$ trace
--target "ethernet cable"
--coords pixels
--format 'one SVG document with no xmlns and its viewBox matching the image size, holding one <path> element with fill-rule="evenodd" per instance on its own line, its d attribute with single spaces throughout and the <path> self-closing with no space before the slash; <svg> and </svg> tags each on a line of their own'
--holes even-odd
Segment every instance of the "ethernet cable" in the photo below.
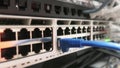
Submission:
<svg viewBox="0 0 120 68">
<path fill-rule="evenodd" d="M 61 48 L 63 52 L 67 52 L 69 49 L 70 48 L 81 48 L 85 46 L 89 46 L 93 47 L 104 48 L 111 50 L 116 50 L 120 51 L 120 45 L 116 43 L 112 42 L 98 41 L 91 41 L 80 39 L 76 39 L 66 38 L 64 39 L 60 39 L 60 48 Z"/>
</svg>

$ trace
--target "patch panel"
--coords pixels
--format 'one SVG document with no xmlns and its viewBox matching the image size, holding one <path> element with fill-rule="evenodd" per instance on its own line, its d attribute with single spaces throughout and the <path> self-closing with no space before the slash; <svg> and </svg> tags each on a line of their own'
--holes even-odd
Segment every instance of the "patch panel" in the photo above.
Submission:
<svg viewBox="0 0 120 68">
<path fill-rule="evenodd" d="M 3 18 L 6 23 L 0 26 L 0 33 L 1 31 L 0 38 L 1 39 L 0 44 L 1 49 L 0 56 L 0 67 L 3 68 L 10 67 L 14 67 L 18 68 L 18 66 L 24 67 L 46 61 L 59 57 L 66 55 L 82 50 L 89 48 L 91 47 L 76 48 L 72 48 L 67 52 L 62 52 L 60 48 L 59 47 L 59 39 L 62 38 L 72 38 L 77 39 L 75 38 L 82 39 L 80 38 L 87 40 L 101 40 L 105 38 L 106 34 L 106 30 L 105 26 L 108 26 L 105 24 L 100 24 L 100 22 L 109 23 L 109 21 L 95 20 L 74 19 L 60 18 L 52 18 L 40 17 L 22 16 L 0 15 L 0 18 L 3 22 Z M 94 33 L 93 28 L 94 26 L 96 31 L 96 27 L 99 27 L 99 30 L 95 32 Z M 92 22 L 96 21 L 98 22 L 96 25 Z M 0 22 L 1 25 L 3 23 L 1 22 Z M 10 23 L 9 26 L 7 23 Z M 4 63 L 2 62 L 7 61 Z M 4 17 L 4 18 L 1 17 L 5 16 Z M 8 21 L 5 21 L 6 20 Z M 21 22 L 23 23 L 20 23 Z"/>
</svg>

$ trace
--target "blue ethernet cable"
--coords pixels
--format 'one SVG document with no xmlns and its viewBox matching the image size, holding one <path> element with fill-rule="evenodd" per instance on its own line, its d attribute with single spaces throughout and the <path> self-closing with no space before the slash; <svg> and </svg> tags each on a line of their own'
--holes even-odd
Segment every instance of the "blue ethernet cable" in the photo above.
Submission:
<svg viewBox="0 0 120 68">
<path fill-rule="evenodd" d="M 60 39 L 60 48 L 61 48 L 63 52 L 67 52 L 69 49 L 70 48 L 79 48 L 77 47 L 81 48 L 79 47 L 89 46 L 102 48 L 106 48 L 112 50 L 119 50 L 120 52 L 120 45 L 116 43 L 111 42 L 99 41 L 91 41 L 80 39 L 76 39 L 66 38 L 64 39 Z"/>
</svg>

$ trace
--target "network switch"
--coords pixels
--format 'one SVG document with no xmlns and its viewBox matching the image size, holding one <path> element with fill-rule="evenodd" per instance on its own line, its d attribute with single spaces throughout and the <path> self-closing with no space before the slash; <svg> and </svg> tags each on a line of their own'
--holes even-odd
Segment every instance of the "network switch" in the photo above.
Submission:
<svg viewBox="0 0 120 68">
<path fill-rule="evenodd" d="M 0 43 L 1 50 L 0 54 L 0 63 L 1 61 L 0 67 L 9 67 L 18 66 L 20 65 L 18 64 L 23 64 L 23 65 L 20 66 L 25 67 L 33 64 L 33 61 L 34 60 L 35 60 L 34 65 L 36 63 L 37 63 L 46 61 L 50 59 L 54 59 L 54 58 L 69 54 L 86 48 L 88 47 L 71 49 L 69 51 L 65 53 L 61 51 L 61 50 L 59 47 L 59 39 L 64 38 L 75 38 L 89 40 L 101 40 L 105 38 L 107 33 L 106 26 L 108 25 L 105 23 L 109 23 L 109 21 L 95 20 L 74 19 L 55 18 L 38 17 L 24 16 L 6 15 L 0 15 L 0 25 L 1 23 L 0 30 L 1 34 L 0 35 L 1 42 Z M 6 65 L 6 62 L 9 63 L 14 63 L 10 65 Z M 27 58 L 33 58 L 28 61 Z M 26 62 L 23 63 L 23 60 L 26 60 Z M 97 24 L 94 24 L 94 22 L 97 22 Z M 39 56 L 41 58 L 36 58 Z M 36 60 L 40 60 L 38 61 L 37 61 Z M 4 61 L 5 63 L 3 63 Z M 20 63 L 17 63 L 18 62 Z"/>
</svg>

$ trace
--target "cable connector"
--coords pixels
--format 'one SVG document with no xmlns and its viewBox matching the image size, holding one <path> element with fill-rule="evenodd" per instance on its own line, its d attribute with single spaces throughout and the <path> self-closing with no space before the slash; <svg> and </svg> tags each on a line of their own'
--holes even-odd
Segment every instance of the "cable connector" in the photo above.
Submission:
<svg viewBox="0 0 120 68">
<path fill-rule="evenodd" d="M 70 49 L 68 48 L 80 48 L 84 46 L 89 46 L 93 47 L 104 48 L 112 50 L 119 50 L 120 52 L 120 45 L 116 43 L 111 42 L 99 41 L 89 41 L 81 39 L 76 39 L 66 38 L 64 39 L 60 39 L 60 48 L 61 48 L 63 52 L 66 52 Z"/>
</svg>

